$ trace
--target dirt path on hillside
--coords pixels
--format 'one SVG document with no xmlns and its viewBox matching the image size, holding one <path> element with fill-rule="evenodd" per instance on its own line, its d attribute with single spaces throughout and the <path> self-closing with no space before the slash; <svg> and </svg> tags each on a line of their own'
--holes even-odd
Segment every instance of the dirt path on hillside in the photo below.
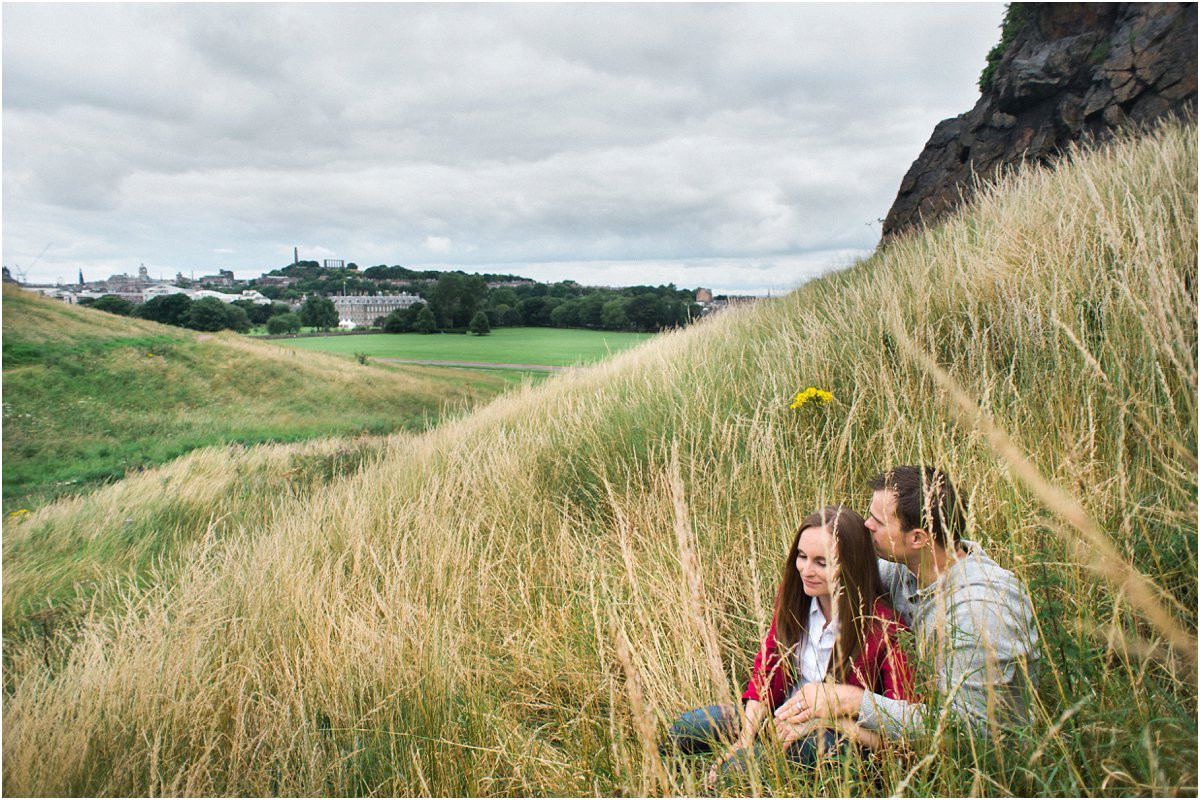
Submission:
<svg viewBox="0 0 1200 800">
<path fill-rule="evenodd" d="M 545 365 L 477 362 L 469 362 L 434 360 L 393 358 L 387 357 L 370 357 L 374 360 L 383 362 L 420 365 L 477 368 L 555 372 L 570 371 L 573 367 Z"/>
</svg>

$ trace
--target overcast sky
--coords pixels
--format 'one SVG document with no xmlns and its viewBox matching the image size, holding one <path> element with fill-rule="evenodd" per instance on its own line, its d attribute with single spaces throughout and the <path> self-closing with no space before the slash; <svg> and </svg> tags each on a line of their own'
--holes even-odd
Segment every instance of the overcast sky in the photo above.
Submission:
<svg viewBox="0 0 1200 800">
<path fill-rule="evenodd" d="M 301 258 L 515 273 L 543 280 L 573 279 L 592 286 L 666 282 L 729 291 L 783 291 L 872 249 L 901 179 L 939 120 L 970 109 L 986 51 L 999 39 L 1001 4 L 538 5 L 364 4 L 4 4 L 3 9 L 3 261 L 41 280 L 98 279 L 146 265 L 152 276 L 228 269 L 249 278 Z"/>
</svg>

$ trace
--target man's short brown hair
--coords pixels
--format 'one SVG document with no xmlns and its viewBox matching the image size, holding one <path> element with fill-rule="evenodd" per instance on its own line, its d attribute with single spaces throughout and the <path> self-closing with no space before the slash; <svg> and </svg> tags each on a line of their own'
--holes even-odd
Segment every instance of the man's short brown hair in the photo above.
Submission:
<svg viewBox="0 0 1200 800">
<path fill-rule="evenodd" d="M 967 497 L 959 495 L 949 477 L 939 469 L 928 466 L 905 465 L 892 468 L 876 476 L 870 483 L 872 491 L 889 491 L 895 494 L 897 516 L 904 532 L 919 528 L 930 533 L 940 546 L 947 547 L 947 542 L 957 543 L 965 531 L 966 523 Z"/>
</svg>

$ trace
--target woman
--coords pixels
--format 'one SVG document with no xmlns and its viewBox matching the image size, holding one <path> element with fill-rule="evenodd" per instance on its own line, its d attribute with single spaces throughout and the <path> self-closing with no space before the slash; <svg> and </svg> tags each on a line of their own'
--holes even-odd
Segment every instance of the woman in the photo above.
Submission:
<svg viewBox="0 0 1200 800">
<path fill-rule="evenodd" d="M 895 636 L 904 627 L 891 608 L 878 569 L 872 537 L 859 514 L 843 506 L 829 506 L 807 517 L 798 529 L 785 561 L 770 629 L 755 662 L 752 676 L 744 694 L 742 715 L 729 706 L 713 706 L 683 714 L 668 733 L 671 743 L 685 754 L 711 750 L 717 741 L 738 738 L 708 774 L 706 783 L 713 786 L 721 773 L 742 768 L 743 757 L 772 713 L 801 685 L 829 680 L 861 687 L 891 698 L 913 700 L 911 672 Z M 840 750 L 851 742 L 870 747 L 879 747 L 879 738 L 862 730 L 816 731 L 793 740 L 798 731 L 780 725 L 776 729 L 789 760 L 813 765 L 822 750 Z"/>
</svg>

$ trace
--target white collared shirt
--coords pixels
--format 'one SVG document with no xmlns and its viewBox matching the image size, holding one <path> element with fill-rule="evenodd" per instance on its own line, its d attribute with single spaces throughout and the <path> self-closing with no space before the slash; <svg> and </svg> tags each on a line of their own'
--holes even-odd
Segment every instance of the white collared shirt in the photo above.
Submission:
<svg viewBox="0 0 1200 800">
<path fill-rule="evenodd" d="M 807 623 L 807 631 L 803 641 L 797 649 L 796 658 L 797 673 L 800 685 L 824 680 L 836 640 L 839 626 L 836 617 L 828 623 L 816 599 L 812 597 Z"/>
</svg>

